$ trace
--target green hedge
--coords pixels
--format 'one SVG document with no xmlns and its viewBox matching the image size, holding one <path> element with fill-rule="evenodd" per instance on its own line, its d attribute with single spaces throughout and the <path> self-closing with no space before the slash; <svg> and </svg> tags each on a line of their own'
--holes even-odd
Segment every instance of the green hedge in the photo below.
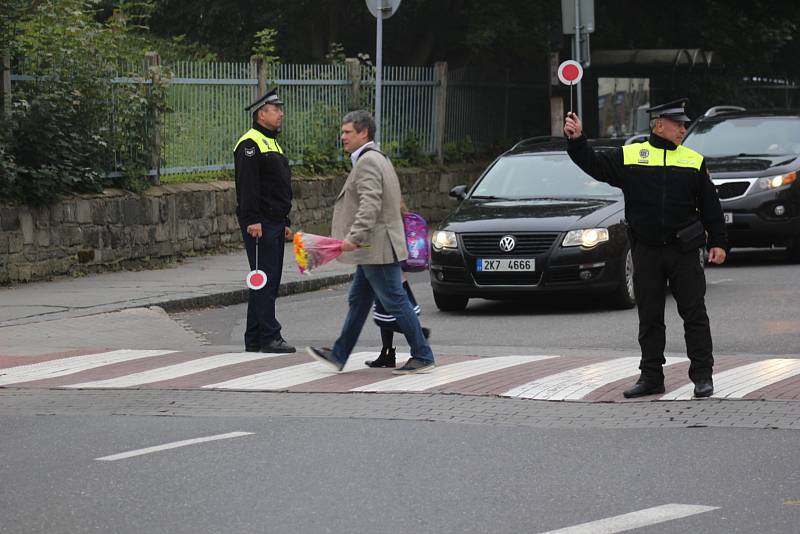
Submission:
<svg viewBox="0 0 800 534">
<path fill-rule="evenodd" d="M 16 0 L 8 0 L 12 8 L 2 12 L 0 26 L 9 38 L 3 51 L 13 56 L 12 72 L 35 76 L 34 81 L 15 81 L 12 85 L 12 114 L 4 120 L 0 141 L 0 201 L 33 205 L 46 204 L 69 192 L 98 191 L 107 183 L 135 190 L 146 185 L 144 178 L 152 160 L 153 147 L 148 133 L 154 126 L 155 111 L 164 111 L 164 87 L 170 78 L 158 66 L 149 69 L 143 66 L 144 51 L 130 47 L 127 35 L 135 25 L 132 19 L 120 14 L 103 23 L 95 21 L 98 2 L 94 0 L 50 0 L 30 4 Z M 156 78 L 160 83 L 148 84 L 140 83 L 112 84 L 114 76 Z M 148 2 L 133 3 L 140 11 L 148 6 Z M 115 173 L 117 178 L 106 180 L 102 177 Z"/>
</svg>

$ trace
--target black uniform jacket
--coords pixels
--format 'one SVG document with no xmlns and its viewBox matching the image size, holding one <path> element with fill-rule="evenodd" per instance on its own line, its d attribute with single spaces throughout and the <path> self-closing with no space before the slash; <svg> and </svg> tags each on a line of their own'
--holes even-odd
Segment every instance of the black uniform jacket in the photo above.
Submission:
<svg viewBox="0 0 800 534">
<path fill-rule="evenodd" d="M 568 153 L 573 162 L 593 178 L 622 189 L 624 195 L 626 217 L 634 240 L 654 247 L 676 242 L 676 232 L 700 220 L 708 234 L 707 248 L 719 247 L 728 250 L 728 244 L 723 214 L 716 190 L 710 179 L 702 156 L 695 153 L 700 163 L 698 168 L 668 165 L 667 162 L 676 159 L 666 153 L 678 149 L 675 144 L 652 133 L 648 143 L 641 144 L 648 150 L 640 150 L 645 157 L 650 149 L 663 152 L 657 155 L 661 165 L 638 165 L 635 160 L 626 165 L 622 147 L 606 152 L 595 152 L 584 136 L 568 141 Z"/>
<path fill-rule="evenodd" d="M 254 141 L 247 139 L 238 144 L 235 153 L 235 171 L 237 206 L 237 216 L 241 224 L 248 225 L 259 223 L 263 219 L 275 222 L 283 222 L 288 226 L 290 222 L 288 216 L 292 202 L 291 175 L 288 159 L 279 152 L 271 151 L 262 153 Z M 254 123 L 252 127 L 273 140 L 278 133 Z"/>
</svg>

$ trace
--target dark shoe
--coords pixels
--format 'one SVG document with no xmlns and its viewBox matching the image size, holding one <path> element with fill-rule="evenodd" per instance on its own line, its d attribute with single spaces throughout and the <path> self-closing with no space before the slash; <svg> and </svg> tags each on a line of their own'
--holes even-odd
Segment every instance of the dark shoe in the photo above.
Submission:
<svg viewBox="0 0 800 534">
<path fill-rule="evenodd" d="M 633 387 L 623 392 L 624 398 L 633 398 L 656 394 L 664 393 L 665 389 L 663 384 L 657 384 L 646 382 L 640 382 L 642 381 L 636 383 Z"/>
<path fill-rule="evenodd" d="M 276 338 L 271 340 L 262 347 L 261 351 L 265 353 L 292 353 L 296 352 L 296 348 L 290 345 L 282 338 Z"/>
<path fill-rule="evenodd" d="M 261 352 L 261 347 L 259 346 L 252 346 L 246 345 L 245 350 L 247 352 Z"/>
<path fill-rule="evenodd" d="M 330 366 L 334 367 L 337 371 L 341 371 L 345 364 L 338 362 L 333 356 L 331 348 L 313 347 L 306 347 L 307 353 L 315 359 Z"/>
<path fill-rule="evenodd" d="M 403 375 L 407 374 L 426 373 L 432 372 L 436 366 L 434 362 L 426 361 L 412 357 L 401 367 L 391 372 L 394 374 Z"/>
<path fill-rule="evenodd" d="M 695 383 L 694 392 L 694 397 L 701 398 L 709 397 L 714 394 L 714 389 L 713 382 L 710 378 L 705 380 L 700 380 Z"/>
<path fill-rule="evenodd" d="M 369 360 L 364 362 L 368 367 L 375 368 L 392 368 L 396 367 L 396 359 L 395 348 L 383 348 L 379 356 L 376 360 Z"/>
<path fill-rule="evenodd" d="M 423 327 L 422 326 L 422 331 L 424 336 L 426 340 L 429 339 L 431 330 L 429 328 Z"/>
</svg>

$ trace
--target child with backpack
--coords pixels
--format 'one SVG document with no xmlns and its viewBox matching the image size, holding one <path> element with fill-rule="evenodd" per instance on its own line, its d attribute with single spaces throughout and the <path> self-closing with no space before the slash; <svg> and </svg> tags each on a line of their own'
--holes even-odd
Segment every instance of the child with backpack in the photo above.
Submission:
<svg viewBox="0 0 800 534">
<path fill-rule="evenodd" d="M 401 200 L 401 211 L 403 218 L 408 253 L 408 259 L 401 262 L 401 267 L 403 271 L 403 287 L 406 292 L 416 314 L 420 316 L 420 307 L 413 294 L 406 273 L 426 270 L 429 263 L 429 248 L 427 224 L 421 216 L 408 210 Z M 394 368 L 396 364 L 395 348 L 393 342 L 394 332 L 400 332 L 395 317 L 387 313 L 380 302 L 376 299 L 373 308 L 373 320 L 381 330 L 382 348 L 380 354 L 376 360 L 369 360 L 364 363 L 369 367 L 376 368 Z M 430 336 L 430 328 L 421 327 L 426 339 Z"/>
</svg>

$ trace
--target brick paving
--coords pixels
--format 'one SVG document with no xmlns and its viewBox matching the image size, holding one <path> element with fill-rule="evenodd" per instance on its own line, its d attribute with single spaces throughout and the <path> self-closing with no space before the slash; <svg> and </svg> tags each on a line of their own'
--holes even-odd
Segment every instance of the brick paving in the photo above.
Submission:
<svg viewBox="0 0 800 534">
<path fill-rule="evenodd" d="M 301 393 L 162 390 L 101 390 L 85 391 L 7 388 L 0 390 L 0 415 L 102 415 L 212 417 L 301 417 L 408 420 L 463 424 L 500 425 L 557 428 L 698 428 L 709 427 L 800 430 L 800 403 L 780 401 L 724 400 L 711 399 L 687 401 L 626 403 L 602 403 L 543 401 L 477 396 L 431 394 Z"/>
</svg>

